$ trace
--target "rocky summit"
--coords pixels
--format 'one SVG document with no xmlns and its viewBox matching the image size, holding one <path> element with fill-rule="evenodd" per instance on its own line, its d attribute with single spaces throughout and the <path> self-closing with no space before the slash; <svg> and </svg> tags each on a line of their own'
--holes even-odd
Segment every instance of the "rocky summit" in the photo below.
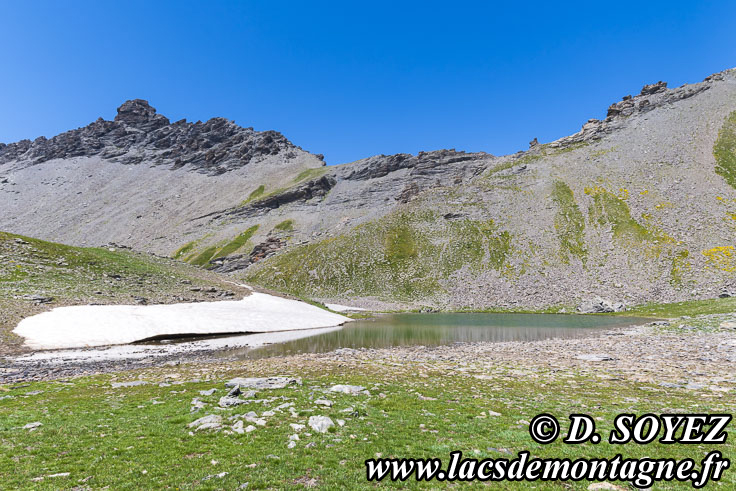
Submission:
<svg viewBox="0 0 736 491">
<path fill-rule="evenodd" d="M 525 308 L 567 310 L 620 310 L 632 305 L 715 297 L 736 287 L 736 243 L 736 70 L 727 70 L 692 84 L 670 89 L 664 81 L 644 86 L 639 94 L 626 96 L 609 106 L 604 119 L 589 119 L 578 133 L 545 144 L 533 139 L 528 150 L 505 156 L 449 150 L 372 157 L 328 168 L 321 157 L 297 147 L 276 131 L 259 132 L 218 117 L 203 123 L 171 122 L 142 100 L 124 102 L 113 121 L 101 120 L 55 137 L 0 146 L 0 230 L 78 245 L 97 245 L 111 241 L 220 271 L 262 286 L 322 300 L 351 300 L 353 304 L 376 308 L 403 307 L 453 309 Z"/>
</svg>

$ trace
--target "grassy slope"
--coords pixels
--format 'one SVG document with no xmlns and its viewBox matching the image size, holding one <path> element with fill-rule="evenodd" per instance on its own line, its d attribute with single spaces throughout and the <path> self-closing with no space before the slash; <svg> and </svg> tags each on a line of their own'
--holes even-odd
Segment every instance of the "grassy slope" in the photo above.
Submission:
<svg viewBox="0 0 736 491">
<path fill-rule="evenodd" d="M 467 373 L 449 373 L 434 365 L 371 368 L 367 374 L 335 363 L 301 367 L 269 360 L 230 367 L 231 373 L 218 372 L 211 381 L 161 387 L 157 385 L 110 389 L 110 375 L 59 382 L 37 383 L 10 389 L 0 387 L 0 395 L 12 395 L 0 405 L 0 477 L 7 488 L 59 489 L 84 484 L 93 488 L 109 486 L 115 489 L 234 489 L 248 481 L 248 489 L 282 489 L 292 486 L 322 486 L 326 489 L 372 489 L 365 481 L 364 460 L 379 455 L 386 457 L 438 457 L 447 462 L 449 451 L 461 450 L 467 458 L 509 458 L 526 449 L 535 457 L 611 457 L 620 452 L 627 458 L 642 457 L 701 458 L 710 450 L 719 449 L 727 458 L 736 458 L 733 438 L 724 445 L 608 445 L 606 439 L 617 413 L 734 412 L 733 398 L 714 398 L 711 394 L 661 387 L 581 373 L 542 371 L 521 376 L 513 369 L 496 367 L 491 378 L 478 379 Z M 545 411 L 558 416 L 565 430 L 567 414 L 580 411 L 596 418 L 604 442 L 598 445 L 534 444 L 523 421 Z M 304 386 L 273 391 L 260 391 L 257 398 L 278 397 L 273 402 L 251 402 L 232 411 L 211 410 L 225 391 L 222 383 L 228 375 L 282 374 L 286 371 L 304 377 Z M 300 415 L 292 418 L 287 411 L 267 418 L 267 425 L 245 435 L 200 432 L 191 437 L 186 424 L 210 412 L 227 415 L 255 411 L 259 414 L 284 402 L 293 402 Z M 304 424 L 310 415 L 325 415 L 347 421 L 326 434 L 301 435 L 295 449 L 287 449 L 291 423 Z M 211 367 L 195 372 L 185 367 L 142 375 L 156 383 L 212 375 Z M 368 386 L 372 396 L 354 396 L 320 392 L 338 382 Z M 589 483 L 536 483 L 536 489 L 587 489 Z M 387 478 L 381 486 L 436 488 L 439 483 L 391 483 Z M 207 403 L 206 409 L 190 414 L 190 401 L 196 396 Z M 724 489 L 736 487 L 736 473 L 729 469 L 723 480 Z M 313 401 L 321 396 L 335 401 L 332 408 L 317 407 Z M 503 483 L 503 489 L 528 489 L 529 483 Z M 38 483 L 31 479 L 69 471 L 69 477 L 46 478 Z M 32 432 L 20 428 L 36 420 L 44 425 Z M 199 396 L 198 391 L 216 387 L 214 396 Z M 221 478 L 204 479 L 223 472 L 229 473 Z M 688 486 L 668 484 L 667 489 L 684 488 Z M 486 416 L 489 409 L 502 416 Z M 40 389 L 41 395 L 23 395 Z M 341 412 L 351 406 L 353 413 Z"/>
<path fill-rule="evenodd" d="M 73 247 L 26 237 L 0 232 L 0 332 L 0 355 L 11 345 L 16 345 L 21 340 L 9 333 L 23 317 L 61 305 L 97 303 L 135 303 L 135 297 L 144 297 L 151 303 L 169 303 L 184 300 L 204 300 L 210 298 L 210 293 L 189 291 L 193 286 L 208 287 L 237 291 L 238 287 L 224 282 L 213 274 L 175 261 L 119 249 L 112 251 L 105 248 L 87 248 Z M 22 298 L 31 295 L 53 297 L 53 302 L 38 306 L 31 299 Z"/>
<path fill-rule="evenodd" d="M 248 276 L 248 280 L 267 287 L 303 296 L 339 296 L 347 293 L 356 296 L 375 296 L 386 299 L 408 300 L 430 296 L 443 290 L 443 283 L 457 270 L 464 267 L 477 272 L 491 269 L 503 272 L 509 271 L 505 260 L 512 248 L 512 236 L 490 220 L 444 220 L 429 211 L 406 211 L 396 213 L 357 228 L 345 235 L 295 248 L 268 261 L 266 265 Z"/>
</svg>

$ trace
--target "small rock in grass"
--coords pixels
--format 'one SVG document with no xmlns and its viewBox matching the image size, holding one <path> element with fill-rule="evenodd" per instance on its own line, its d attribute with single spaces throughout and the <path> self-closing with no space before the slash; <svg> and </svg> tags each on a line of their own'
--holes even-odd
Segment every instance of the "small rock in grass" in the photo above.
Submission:
<svg viewBox="0 0 736 491">
<path fill-rule="evenodd" d="M 324 406 L 329 407 L 333 406 L 333 402 L 329 400 L 325 399 L 318 399 L 314 401 L 315 404 Z"/>
<path fill-rule="evenodd" d="M 216 390 L 216 388 L 214 388 L 207 390 L 203 390 L 199 391 L 199 394 L 202 396 L 209 396 L 213 395 Z"/>
<path fill-rule="evenodd" d="M 298 434 L 293 434 L 289 436 L 289 440 L 296 441 L 298 441 L 300 439 Z"/>
<path fill-rule="evenodd" d="M 345 425 L 345 420 L 339 419 L 337 419 L 337 424 L 341 427 Z"/>
<path fill-rule="evenodd" d="M 198 398 L 194 398 L 191 402 L 191 405 L 190 412 L 195 412 L 205 407 L 205 403 Z"/>
<path fill-rule="evenodd" d="M 296 447 L 296 445 L 297 445 L 295 441 L 289 441 L 288 445 L 287 443 L 287 448 L 291 449 Z"/>
<path fill-rule="evenodd" d="M 242 434 L 245 432 L 244 425 L 243 421 L 237 421 L 232 427 L 233 432 L 237 433 L 238 434 Z"/>
<path fill-rule="evenodd" d="M 248 401 L 243 400 L 237 397 L 224 396 L 219 399 L 218 405 L 224 408 L 228 407 L 232 407 L 247 403 Z"/>
<path fill-rule="evenodd" d="M 245 430 L 246 433 L 249 433 L 256 430 L 256 427 L 252 425 L 250 425 L 246 427 Z"/>
<path fill-rule="evenodd" d="M 326 433 L 329 429 L 329 428 L 334 426 L 334 422 L 329 417 L 325 416 L 310 416 L 308 423 L 311 428 L 316 431 L 320 433 Z"/>
<path fill-rule="evenodd" d="M 301 424 L 291 423 L 290 426 L 293 430 L 298 432 L 299 431 L 303 430 L 305 427 L 305 425 Z"/>
<path fill-rule="evenodd" d="M 211 429 L 216 430 L 220 430 L 222 422 L 222 417 L 218 415 L 211 414 L 198 419 L 188 425 L 189 428 L 195 428 L 195 431 L 199 431 Z"/>
<path fill-rule="evenodd" d="M 487 411 L 489 416 L 501 416 L 501 414 L 497 412 L 489 410 Z"/>
<path fill-rule="evenodd" d="M 146 381 L 130 381 L 128 382 L 115 382 L 111 384 L 112 388 L 132 387 L 137 386 L 147 385 L 149 383 Z"/>
<path fill-rule="evenodd" d="M 368 394 L 368 391 L 365 390 L 365 387 L 353 385 L 335 385 L 328 389 L 332 392 L 342 393 L 351 395 Z"/>
<path fill-rule="evenodd" d="M 32 422 L 34 423 L 29 423 L 22 427 L 22 429 L 25 429 L 33 431 L 34 430 L 43 425 L 42 424 L 41 422 Z"/>
<path fill-rule="evenodd" d="M 275 415 L 275 412 L 273 411 L 266 411 L 262 413 L 263 418 L 264 417 L 270 417 Z"/>
<path fill-rule="evenodd" d="M 238 377 L 230 380 L 225 383 L 225 387 L 233 387 L 259 389 L 278 389 L 285 388 L 290 385 L 301 385 L 301 379 L 297 377 L 268 377 L 242 378 Z"/>
</svg>

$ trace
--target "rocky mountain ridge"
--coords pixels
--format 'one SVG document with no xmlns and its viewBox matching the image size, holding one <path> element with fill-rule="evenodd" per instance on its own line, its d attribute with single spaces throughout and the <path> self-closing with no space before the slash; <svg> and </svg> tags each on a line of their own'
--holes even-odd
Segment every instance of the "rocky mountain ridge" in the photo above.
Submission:
<svg viewBox="0 0 736 491">
<path fill-rule="evenodd" d="M 117 115 L 112 122 L 100 118 L 86 127 L 66 132 L 49 139 L 40 137 L 33 141 L 25 140 L 7 145 L 0 143 L 0 164 L 15 161 L 26 161 L 30 165 L 36 165 L 54 159 L 63 159 L 98 156 L 104 159 L 129 165 L 144 163 L 176 169 L 188 165 L 200 172 L 216 175 L 247 165 L 254 159 L 283 153 L 286 159 L 297 157 L 296 150 L 301 150 L 276 131 L 257 132 L 250 128 L 243 128 L 224 118 L 213 118 L 205 122 L 190 123 L 183 120 L 172 123 L 164 116 L 160 114 L 143 99 L 128 100 L 117 109 Z"/>
<path fill-rule="evenodd" d="M 543 145 L 534 139 L 528 151 L 505 156 L 451 150 L 376 156 L 332 167 L 273 132 L 255 132 L 218 118 L 204 123 L 170 123 L 142 100 L 123 104 L 115 122 L 99 122 L 49 140 L 0 149 L 0 198 L 10 204 L 0 216 L 0 229 L 81 245 L 113 241 L 246 277 L 251 282 L 315 298 L 352 300 L 374 305 L 430 305 L 445 308 L 535 308 L 571 304 L 600 295 L 623 304 L 708 297 L 729 286 L 730 257 L 736 212 L 736 195 L 714 155 L 714 147 L 730 149 L 729 115 L 736 111 L 736 74 L 732 69 L 671 90 L 662 82 L 644 86 L 640 93 L 611 105 L 604 120 L 589 120 L 578 133 Z"/>
</svg>

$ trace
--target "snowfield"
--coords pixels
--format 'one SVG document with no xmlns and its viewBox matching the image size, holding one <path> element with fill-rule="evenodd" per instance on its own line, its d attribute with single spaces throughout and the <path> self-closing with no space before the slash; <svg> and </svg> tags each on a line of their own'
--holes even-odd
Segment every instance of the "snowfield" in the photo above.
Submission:
<svg viewBox="0 0 736 491">
<path fill-rule="evenodd" d="M 242 300 L 143 306 L 134 305 L 80 306 L 61 307 L 22 320 L 13 332 L 25 338 L 25 345 L 32 349 L 63 349 L 126 344 L 163 335 L 197 335 L 233 333 L 264 333 L 333 327 L 352 320 L 347 317 L 329 312 L 306 303 L 261 293 L 253 292 Z"/>
</svg>

